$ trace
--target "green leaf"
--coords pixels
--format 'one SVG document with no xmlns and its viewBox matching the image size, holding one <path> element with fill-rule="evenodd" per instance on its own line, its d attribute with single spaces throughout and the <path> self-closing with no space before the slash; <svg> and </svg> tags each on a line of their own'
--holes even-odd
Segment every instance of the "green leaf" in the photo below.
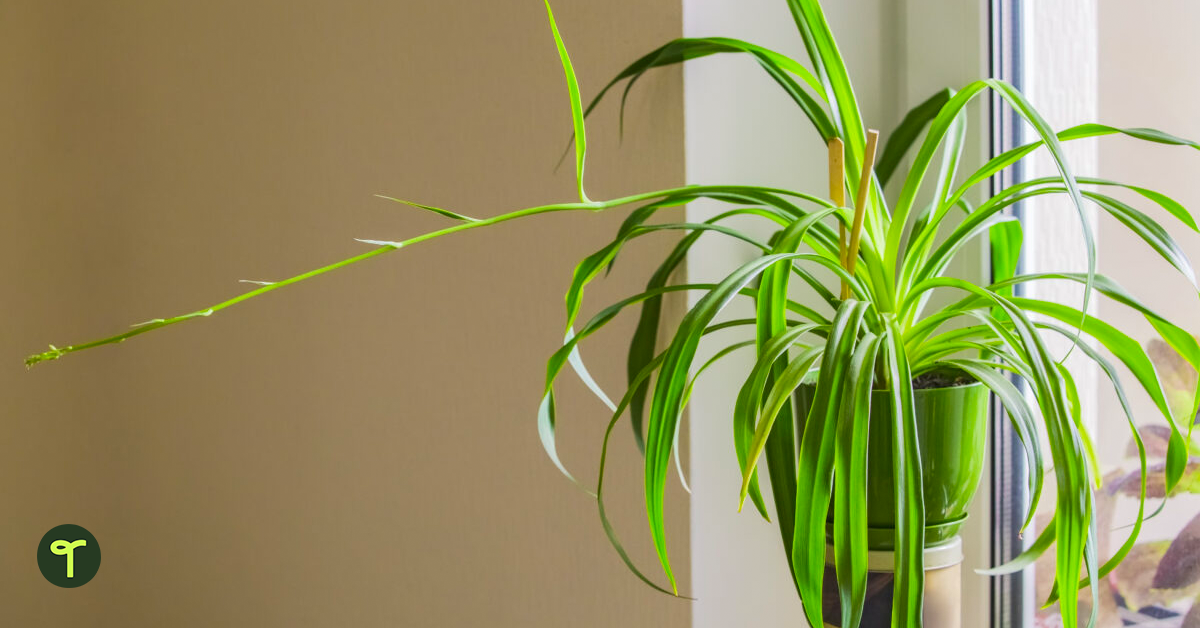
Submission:
<svg viewBox="0 0 1200 628">
<path fill-rule="evenodd" d="M 604 500 L 604 484 L 607 466 L 609 441 L 614 428 L 630 402 L 632 388 L 624 396 L 615 409 L 606 429 L 601 451 L 597 484 L 595 493 L 601 522 L 609 541 L 627 568 L 644 583 L 657 591 L 671 595 L 677 594 L 656 584 L 638 568 L 623 546 L 607 513 Z M 660 355 L 650 361 L 638 375 L 637 381 L 645 381 L 661 363 L 663 355 Z"/>
<path fill-rule="evenodd" d="M 788 4 L 814 69 L 825 91 L 832 118 L 837 128 L 837 135 L 845 141 L 846 150 L 845 169 L 846 181 L 849 191 L 857 190 L 861 173 L 866 133 L 858 103 L 847 69 L 818 0 L 788 0 Z M 872 185 L 870 207 L 865 215 L 863 237 L 868 242 L 883 244 L 889 217 L 878 180 Z M 877 278 L 881 283 L 889 280 L 891 274 L 884 274 Z M 890 306 L 888 299 L 880 302 L 886 308 Z M 891 299 L 891 291 L 888 285 L 887 298 Z M 883 270 L 877 266 L 871 270 Z"/>
<path fill-rule="evenodd" d="M 1056 529 L 1055 534 L 1057 580 L 1065 599 L 1076 600 L 1081 569 L 1086 566 L 1091 581 L 1095 583 L 1095 522 L 1088 468 L 1084 448 L 1067 404 L 1064 385 L 1056 362 L 1051 357 L 1039 333 L 1026 314 L 1027 300 L 1010 299 L 961 280 L 949 278 L 936 278 L 919 283 L 906 298 L 906 303 L 915 301 L 923 292 L 941 287 L 953 288 L 967 292 L 1000 307 L 1012 324 L 1020 343 L 1014 350 L 1028 358 L 1033 389 L 1044 418 L 1055 471 L 1057 487 Z M 1074 628 L 1078 622 L 1075 604 L 1063 604 L 1061 610 L 1064 626 Z"/>
<path fill-rule="evenodd" d="M 948 266 L 952 259 L 970 239 L 986 232 L 990 232 L 1001 226 L 1018 222 L 1016 217 L 1002 214 L 993 214 L 981 220 L 973 220 L 974 214 L 969 219 L 963 222 L 929 257 L 928 263 L 915 275 L 917 282 L 941 275 Z M 919 259 L 913 255 L 912 260 Z"/>
<path fill-rule="evenodd" d="M 1055 542 L 1057 531 L 1056 521 L 1052 518 L 1035 540 L 1028 548 L 1012 560 L 999 566 L 987 569 L 977 569 L 976 573 L 987 576 L 999 576 L 1008 575 L 1022 571 L 1033 565 Z"/>
<path fill-rule="evenodd" d="M 739 349 L 755 346 L 755 340 L 736 342 L 718 351 L 697 370 L 686 387 L 683 400 L 683 407 L 686 408 L 689 402 L 696 383 L 704 372 L 717 362 L 731 353 Z M 679 438 L 681 430 L 682 421 L 677 426 L 674 441 L 674 445 L 676 468 L 681 482 L 686 492 L 691 493 L 691 489 L 687 482 L 682 466 L 681 458 L 678 454 L 679 450 Z"/>
<path fill-rule="evenodd" d="M 1091 177 L 1077 177 L 1077 181 L 1082 184 L 1110 187 L 1117 187 L 1132 191 L 1156 204 L 1193 231 L 1200 231 L 1191 214 L 1183 205 L 1174 199 L 1162 193 L 1146 188 L 1101 178 Z M 1033 186 L 1056 182 L 1058 178 L 1048 177 L 1023 182 L 1000 192 L 995 196 L 1003 196 L 1017 190 Z"/>
<path fill-rule="evenodd" d="M 587 369 L 584 363 L 577 345 L 574 345 L 568 356 L 568 362 L 579 378 L 585 385 L 610 411 L 615 409 L 615 405 Z M 569 343 L 575 334 L 574 328 L 569 328 L 564 339 L 564 343 Z"/>
<path fill-rule="evenodd" d="M 760 504 L 755 467 L 764 445 L 768 453 L 768 464 L 785 546 L 791 543 L 792 513 L 782 507 L 790 503 L 795 493 L 795 455 L 793 419 L 786 397 L 771 414 L 766 428 L 759 420 L 761 437 L 756 433 L 754 444 L 748 448 L 746 443 L 765 385 L 783 374 L 784 369 L 779 363 L 799 336 L 784 331 L 785 323 L 780 309 L 788 292 L 788 273 L 776 268 L 768 268 L 763 272 L 758 302 L 757 331 L 759 363 L 741 391 L 735 407 L 734 422 L 735 447 L 743 473 L 743 484 L 739 501 L 739 510 L 749 492 L 753 493 L 756 506 Z M 837 210 L 829 207 L 791 224 L 779 234 L 772 250 L 773 254 L 794 254 L 804 240 L 809 229 Z M 776 434 L 770 429 L 781 414 L 780 429 Z"/>
<path fill-rule="evenodd" d="M 655 583 L 638 568 L 623 546 L 607 513 L 604 500 L 604 483 L 607 467 L 608 449 L 614 427 L 630 404 L 636 385 L 631 385 L 614 410 L 605 432 L 601 450 L 597 486 L 595 493 L 601 521 L 607 537 L 623 562 L 630 571 L 643 582 L 657 591 L 671 595 L 678 595 Z M 728 346 L 719 351 L 698 370 L 689 385 L 688 394 L 701 374 L 720 359 L 735 350 L 753 345 L 753 341 L 745 341 Z M 647 380 L 662 363 L 665 353 L 660 353 L 652 358 L 635 377 L 632 383 L 639 384 Z M 729 322 L 724 324 L 711 326 L 705 331 L 706 334 L 730 326 Z M 739 320 L 731 323 L 744 324 L 752 324 L 753 320 Z"/>
<path fill-rule="evenodd" d="M 922 481 L 922 463 L 919 452 L 910 366 L 905 352 L 901 333 L 894 321 L 890 321 L 889 327 L 884 337 L 885 370 L 890 384 L 890 413 L 895 436 L 892 445 L 896 521 L 895 538 L 895 581 L 892 604 L 892 626 L 920 626 L 923 620 L 923 606 L 924 568 L 923 562 L 925 517 Z"/>
<path fill-rule="evenodd" d="M 1149 217 L 1130 206 L 1114 198 L 1094 192 L 1084 192 L 1085 196 L 1094 201 L 1133 232 L 1180 272 L 1194 287 L 1198 286 L 1195 275 L 1185 253 L 1163 227 Z"/>
<path fill-rule="evenodd" d="M 662 308 L 661 296 L 648 300 L 642 304 L 638 324 L 632 337 L 627 360 L 627 378 L 631 384 L 634 377 L 655 353 L 658 329 Z M 647 284 L 646 289 L 651 290 L 664 286 L 684 259 L 691 248 L 703 234 L 704 230 L 696 230 L 682 238 L 655 271 Z M 648 382 L 642 382 L 635 388 L 630 407 L 632 428 L 639 451 L 644 451 L 643 428 L 643 419 Z M 704 224 L 712 224 L 730 217 L 742 215 L 749 210 L 740 209 L 722 213 L 708 220 Z M 609 266 L 615 258 L 615 253 L 607 262 L 600 262 Z M 639 227 L 627 227 L 630 234 Z M 622 231 L 627 229 L 623 224 Z"/>
<path fill-rule="evenodd" d="M 775 409 L 770 418 L 775 427 L 765 441 L 767 466 L 778 517 L 779 529 L 785 549 L 790 548 L 794 537 L 797 462 L 795 416 L 789 394 Z M 775 265 L 766 269 L 761 276 L 757 307 L 756 341 L 760 354 L 768 342 L 787 328 L 786 305 L 793 265 Z M 800 249 L 810 229 L 827 215 L 836 211 L 830 208 L 812 214 L 788 226 L 775 237 L 772 254 L 794 253 Z M 771 366 L 766 383 L 772 383 L 787 372 L 786 358 L 781 357 Z M 747 489 L 752 488 L 757 491 L 757 486 L 744 486 L 739 501 L 739 509 L 744 501 Z M 735 416 L 735 442 L 738 435 Z M 756 498 L 756 507 L 761 497 Z M 757 451 L 752 454 L 757 459 Z"/>
<path fill-rule="evenodd" d="M 631 240 L 651 233 L 680 230 L 696 233 L 709 231 L 719 233 L 750 244 L 762 251 L 768 251 L 769 247 L 743 232 L 710 222 L 704 223 L 665 223 L 636 227 L 621 235 L 617 239 L 581 261 L 574 271 L 572 281 L 565 297 L 567 309 L 567 328 L 573 325 L 581 306 L 585 287 L 612 261 L 616 259 L 623 246 Z"/>
<path fill-rule="evenodd" d="M 1019 259 L 1023 243 L 1023 230 L 1019 221 L 998 223 L 989 229 L 989 237 L 990 257 L 993 282 L 1001 282 L 1013 278 L 1019 266 Z M 997 290 L 1002 296 L 1012 296 L 1011 289 Z"/>
<path fill-rule="evenodd" d="M 812 331 L 811 326 L 795 327 L 773 339 L 762 352 L 759 362 L 739 394 L 735 419 L 735 442 L 743 477 L 739 503 L 739 511 L 754 487 L 758 458 L 762 455 L 780 411 L 789 400 L 789 396 L 800 384 L 823 353 L 822 347 L 806 347 L 796 358 L 789 361 L 783 371 L 772 377 L 772 368 L 779 359 L 786 357 L 787 349 L 794 344 L 802 334 Z M 757 422 L 751 423 L 742 418 L 752 407 L 754 414 L 761 414 Z M 763 399 L 762 392 L 771 379 L 775 380 L 767 398 Z"/>
<path fill-rule="evenodd" d="M 949 141 L 942 147 L 942 164 L 938 171 L 934 202 L 920 212 L 911 228 L 911 232 L 908 255 L 920 258 L 926 255 L 932 244 L 932 238 L 924 239 L 919 237 L 928 230 L 936 233 L 936 228 L 942 217 L 938 209 L 942 207 L 951 195 L 951 190 L 966 139 L 966 119 L 965 110 L 960 109 L 955 117 L 951 120 L 946 132 Z"/>
<path fill-rule="evenodd" d="M 951 131 L 963 108 L 985 88 L 990 88 L 1008 103 L 1018 115 L 1032 126 L 1048 150 L 1059 171 L 1059 176 L 1072 200 L 1080 219 L 1087 250 L 1088 276 L 1095 275 L 1095 251 L 1094 238 L 1088 222 L 1082 195 L 1056 135 L 1020 92 L 1004 81 L 987 79 L 968 84 L 948 102 L 930 125 L 930 129 L 905 182 L 887 238 L 885 261 L 892 264 L 898 262 L 900 245 L 904 234 L 906 221 L 928 166 L 943 138 Z M 1091 281 L 1085 285 L 1082 310 L 1087 311 L 1091 296 Z M 913 233 L 913 238 L 927 237 L 936 232 L 936 228 L 925 233 Z M 958 199 L 955 194 L 942 205 L 953 206 Z M 939 219 L 932 222 L 935 226 L 941 223 Z M 924 249 L 923 245 L 916 248 L 918 252 Z"/>
<path fill-rule="evenodd" d="M 1132 550 L 1138 539 L 1145 517 L 1145 504 L 1147 493 L 1147 457 L 1145 445 L 1137 428 L 1133 412 L 1126 395 L 1119 374 L 1112 364 L 1087 342 L 1077 341 L 1075 335 L 1070 331 L 1054 325 L 1043 325 L 1044 328 L 1050 329 L 1069 339 L 1102 369 L 1111 384 L 1126 417 L 1137 451 L 1139 462 L 1139 488 L 1137 496 L 1139 501 L 1138 512 L 1130 533 L 1125 541 L 1100 568 L 1094 578 L 1103 578 L 1119 565 Z M 1053 603 L 1057 598 L 1058 592 L 1056 586 L 1046 604 Z M 1084 584 L 1090 584 L 1090 580 Z"/>
<path fill-rule="evenodd" d="M 388 200 L 428 211 L 453 219 L 465 222 L 476 222 L 479 220 L 474 218 L 448 210 L 388 196 L 377 194 L 375 196 L 379 198 Z"/>
<path fill-rule="evenodd" d="M 1082 415 L 1082 404 L 1074 378 L 1064 364 L 1060 363 L 1056 364 L 1063 384 L 1063 390 L 1068 403 L 1069 414 L 1078 432 L 1089 466 L 1094 484 L 1094 488 L 1099 489 L 1102 475 L 1091 439 L 1083 424 Z"/>
<path fill-rule="evenodd" d="M 1200 366 L 1200 342 L 1191 334 L 1172 323 L 1163 316 L 1143 303 L 1115 281 L 1105 275 L 1095 275 L 1094 285 L 1101 294 L 1142 314 L 1165 342 L 1172 349 L 1189 365 L 1194 369 Z M 1065 280 L 1083 283 L 1086 278 L 1080 273 L 1036 273 L 1023 275 L 993 284 L 992 289 L 1005 288 L 1020 283 L 1043 280 Z M 1173 413 L 1179 420 L 1186 420 L 1188 413 Z M 1194 378 L 1186 391 L 1189 395 L 1194 388 Z"/>
<path fill-rule="evenodd" d="M 590 115 L 611 89 L 624 80 L 628 80 L 621 99 L 619 122 L 620 132 L 623 136 L 626 99 L 635 83 L 650 70 L 722 53 L 750 54 L 767 73 L 803 111 L 824 139 L 832 137 L 834 133 L 832 125 L 819 100 L 808 93 L 791 76 L 797 76 L 823 100 L 824 95 L 821 85 L 808 69 L 796 61 L 785 55 L 745 41 L 723 37 L 702 38 L 682 38 L 673 40 L 646 54 L 625 68 L 606 84 L 592 100 L 584 111 L 584 116 Z"/>
<path fill-rule="evenodd" d="M 849 178 L 850 189 L 856 189 L 865 141 L 865 131 L 855 94 L 845 65 L 819 3 L 815 0 L 788 0 L 789 6 L 817 75 L 824 89 L 839 136 L 846 141 L 848 171 L 854 175 Z"/>
<path fill-rule="evenodd" d="M 662 309 L 661 296 L 646 300 L 642 305 L 638 323 L 631 338 L 627 361 L 627 377 L 632 386 L 632 379 L 655 354 L 658 330 Z M 648 291 L 664 286 L 669 280 L 703 232 L 697 231 L 687 235 L 676 245 L 654 272 L 646 287 Z M 644 451 L 643 435 L 645 400 L 648 388 L 648 381 L 637 386 L 630 406 L 631 424 L 639 451 Z M 750 210 L 738 209 L 720 214 L 708 220 L 706 224 L 715 223 L 726 218 L 739 215 Z M 803 314 L 810 319 L 824 321 L 823 317 L 807 309 Z M 631 231 L 637 227 L 628 223 L 622 226 L 622 231 Z"/>
<path fill-rule="evenodd" d="M 547 15 L 559 54 L 565 77 L 567 82 L 574 129 L 574 141 L 576 149 L 576 171 L 579 196 L 581 202 L 590 202 L 584 189 L 584 171 L 586 152 L 586 135 L 584 125 L 584 119 L 578 82 L 566 48 L 558 29 L 548 0 L 545 0 Z"/>
<path fill-rule="evenodd" d="M 555 436 L 557 421 L 557 411 L 553 389 L 554 382 L 564 366 L 571 358 L 580 342 L 603 327 L 620 313 L 625 307 L 666 293 L 687 290 L 706 290 L 717 287 L 713 284 L 686 284 L 675 286 L 668 286 L 643 292 L 617 302 L 601 310 L 576 333 L 568 335 L 563 344 L 550 358 L 547 363 L 544 393 L 539 407 L 537 420 L 539 436 L 545 451 L 560 472 L 577 484 L 578 482 L 561 461 L 558 455 Z M 753 296 L 753 291 L 746 291 L 746 296 Z"/>
<path fill-rule="evenodd" d="M 965 371 L 992 391 L 1003 406 L 1023 447 L 1026 459 L 1026 464 L 1030 477 L 1029 485 L 1031 498 L 1027 516 L 1021 528 L 1022 533 L 1032 523 L 1043 485 L 1044 465 L 1034 412 L 1029 407 L 1025 397 L 1008 378 L 996 372 L 993 364 L 979 360 L 960 359 L 948 360 L 946 364 Z"/>
<path fill-rule="evenodd" d="M 908 112 L 898 126 L 889 135 L 881 156 L 874 167 L 881 186 L 886 185 L 907 152 L 916 141 L 922 131 L 955 93 L 949 88 L 940 90 Z"/>
<path fill-rule="evenodd" d="M 1121 128 L 1089 123 L 1068 128 L 1057 133 L 1057 138 L 1061 141 L 1065 141 L 1117 134 L 1154 143 L 1179 146 L 1189 146 L 1200 151 L 1200 143 L 1195 142 L 1152 129 L 1138 128 Z M 964 181 L 951 199 L 955 202 L 962 197 L 974 186 L 989 180 L 1003 169 L 1016 163 L 1026 156 L 1044 145 L 1044 141 L 1041 139 L 1010 149 L 994 157 Z"/>
<path fill-rule="evenodd" d="M 818 262 L 829 262 L 820 256 L 796 253 L 764 256 L 751 261 L 736 270 L 710 291 L 685 315 L 667 351 L 655 385 L 647 431 L 645 463 L 645 491 L 648 522 L 655 548 L 674 591 L 677 587 L 667 552 L 663 519 L 665 481 L 676 426 L 681 410 L 687 374 L 698 347 L 702 329 L 747 285 L 772 264 L 805 259 Z"/>
<path fill-rule="evenodd" d="M 875 365 L 880 339 L 872 334 L 866 334 L 856 348 L 851 363 L 836 434 L 834 515 L 833 541 L 836 571 L 841 604 L 842 626 L 858 626 L 861 622 L 866 594 L 868 550 L 867 491 L 867 440 L 871 411 L 871 395 L 874 383 Z"/>
<path fill-rule="evenodd" d="M 899 259 L 902 239 L 909 224 L 909 219 L 922 182 L 943 139 L 959 126 L 961 112 L 974 97 L 989 85 L 984 81 L 977 81 L 967 85 L 960 91 L 953 95 L 929 124 L 929 129 L 922 144 L 914 158 L 902 187 L 894 209 L 894 214 L 887 234 L 884 255 L 885 262 L 894 266 Z M 917 238 L 922 234 L 914 233 L 911 238 Z"/>
<path fill-rule="evenodd" d="M 832 495 L 838 417 L 847 373 L 853 354 L 859 329 L 868 304 L 848 299 L 839 309 L 831 328 L 818 375 L 813 400 L 803 427 L 799 449 L 794 540 L 792 546 L 792 561 L 795 580 L 808 621 L 813 626 L 823 626 L 822 595 L 825 564 L 826 521 Z M 789 399 L 804 377 L 804 373 L 789 366 L 786 377 L 781 377 L 769 395 L 760 418 L 756 441 L 785 399 Z"/>
<path fill-rule="evenodd" d="M 757 471 L 746 472 L 752 460 L 756 460 L 765 445 L 766 435 L 758 448 L 754 450 L 755 434 L 755 420 L 761 408 L 764 393 L 775 364 L 786 357 L 788 350 L 795 346 L 803 336 L 819 328 L 817 324 L 796 325 L 763 343 L 758 350 L 758 360 L 743 384 L 736 399 L 733 419 L 735 452 L 743 475 L 743 487 L 740 503 L 749 495 L 760 513 L 767 517 L 758 485 Z M 819 356 L 819 349 L 803 347 L 807 355 L 811 355 L 814 362 Z M 791 538 L 790 533 L 784 543 L 790 548 Z M 791 520 L 791 513 L 787 513 L 787 520 Z M 767 425 L 766 430 L 772 429 Z"/>
<path fill-rule="evenodd" d="M 1167 466 L 1167 483 L 1168 491 L 1176 485 L 1183 472 L 1187 459 L 1187 444 L 1176 422 L 1173 418 L 1153 365 L 1141 345 L 1130 337 L 1106 322 L 1061 304 L 1026 298 L 1013 298 L 1012 302 L 1023 309 L 1055 318 L 1096 339 L 1128 368 L 1146 391 L 1172 428 L 1173 435 L 1169 444 Z"/>
</svg>

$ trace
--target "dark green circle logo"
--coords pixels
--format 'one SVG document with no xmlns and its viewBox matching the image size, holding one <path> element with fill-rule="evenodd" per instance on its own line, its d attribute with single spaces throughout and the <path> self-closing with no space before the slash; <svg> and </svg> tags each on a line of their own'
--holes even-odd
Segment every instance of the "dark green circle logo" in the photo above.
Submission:
<svg viewBox="0 0 1200 628">
<path fill-rule="evenodd" d="M 89 582 L 97 574 L 101 561 L 101 551 L 96 538 L 84 528 L 74 524 L 65 524 L 54 527 L 42 537 L 37 549 L 37 562 L 42 575 L 54 585 L 65 588 L 79 587 Z"/>
</svg>

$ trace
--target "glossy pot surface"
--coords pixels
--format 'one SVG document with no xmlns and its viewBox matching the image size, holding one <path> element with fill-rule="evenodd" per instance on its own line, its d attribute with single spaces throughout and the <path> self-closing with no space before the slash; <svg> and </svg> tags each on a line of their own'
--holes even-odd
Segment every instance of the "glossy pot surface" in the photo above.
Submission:
<svg viewBox="0 0 1200 628">
<path fill-rule="evenodd" d="M 986 451 L 987 422 L 990 393 L 981 383 L 968 385 L 914 390 L 914 398 L 918 443 L 922 464 L 922 474 L 926 519 L 926 547 L 949 541 L 959 530 L 980 482 Z M 873 391 L 868 440 L 867 489 L 869 544 L 872 549 L 892 548 L 895 513 L 892 452 L 894 427 L 889 418 L 891 402 L 887 391 Z M 796 390 L 795 401 L 801 417 L 806 416 L 815 391 L 813 385 L 803 385 Z"/>
</svg>

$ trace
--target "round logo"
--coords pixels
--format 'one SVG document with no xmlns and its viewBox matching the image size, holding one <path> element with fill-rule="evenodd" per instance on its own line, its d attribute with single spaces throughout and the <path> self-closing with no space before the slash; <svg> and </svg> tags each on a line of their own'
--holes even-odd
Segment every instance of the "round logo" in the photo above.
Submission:
<svg viewBox="0 0 1200 628">
<path fill-rule="evenodd" d="M 54 585 L 65 588 L 79 587 L 89 582 L 97 574 L 101 561 L 101 551 L 96 538 L 84 528 L 74 524 L 65 524 L 54 527 L 42 537 L 37 549 L 37 562 L 42 575 Z"/>
</svg>

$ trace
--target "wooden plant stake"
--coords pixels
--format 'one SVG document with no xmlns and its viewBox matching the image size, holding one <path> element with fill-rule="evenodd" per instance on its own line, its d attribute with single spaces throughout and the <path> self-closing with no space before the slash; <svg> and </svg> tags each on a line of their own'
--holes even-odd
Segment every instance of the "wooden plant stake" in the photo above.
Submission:
<svg viewBox="0 0 1200 628">
<path fill-rule="evenodd" d="M 835 137 L 828 142 L 828 154 L 830 198 L 835 207 L 841 208 L 846 206 L 845 199 L 844 164 L 844 145 L 841 139 Z M 839 263 L 845 268 L 847 257 L 847 231 L 844 223 L 839 220 Z M 848 291 L 848 284 L 843 280 L 842 285 L 843 295 Z"/>
<path fill-rule="evenodd" d="M 860 244 L 865 212 L 868 203 L 871 186 L 871 180 L 875 159 L 879 134 L 877 130 L 869 130 L 867 136 L 867 141 L 864 153 L 864 157 L 857 195 L 855 201 L 855 212 L 850 237 L 849 247 L 846 253 L 844 265 L 849 275 L 853 276 Z M 847 282 L 843 281 L 841 298 L 845 300 L 852 296 Z"/>
</svg>

